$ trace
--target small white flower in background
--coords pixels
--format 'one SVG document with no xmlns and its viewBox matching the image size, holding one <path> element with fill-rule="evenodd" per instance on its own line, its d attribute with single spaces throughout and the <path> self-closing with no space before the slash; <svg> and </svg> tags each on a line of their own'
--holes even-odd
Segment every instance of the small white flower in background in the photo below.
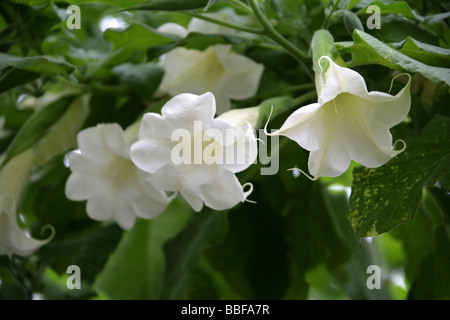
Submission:
<svg viewBox="0 0 450 320">
<path fill-rule="evenodd" d="M 31 237 L 23 230 L 19 226 L 16 217 L 15 202 L 12 197 L 8 196 L 7 194 L 3 194 L 0 198 L 0 255 L 8 255 L 10 258 L 12 254 L 24 257 L 33 253 L 42 246 L 48 243 L 53 238 L 53 234 L 45 240 L 38 240 Z"/>
<path fill-rule="evenodd" d="M 326 56 L 322 56 L 319 61 L 326 59 L 329 63 L 329 67 L 323 77 L 321 73 L 316 73 L 316 87 L 318 95 L 318 102 L 302 107 L 289 116 L 280 129 L 275 134 L 283 135 L 295 141 L 306 150 L 311 151 L 308 164 L 309 170 L 315 179 L 322 176 L 334 177 L 342 174 L 347 170 L 352 160 L 369 168 L 379 167 L 403 150 L 395 151 L 392 145 L 392 138 L 389 129 L 404 120 L 410 110 L 410 82 L 395 96 L 382 92 L 368 91 L 363 77 L 353 70 L 339 66 Z"/>
<path fill-rule="evenodd" d="M 4 129 L 4 127 L 6 120 L 5 116 L 0 116 L 0 139 L 1 139 L 9 135 L 10 134 L 9 130 Z"/>
<path fill-rule="evenodd" d="M 118 225 L 124 229 L 130 229 L 134 224 L 136 217 L 151 219 L 162 213 L 171 199 L 162 191 L 155 189 L 149 182 L 150 175 L 138 169 L 130 159 L 130 146 L 134 140 L 126 140 L 122 128 L 117 124 L 100 124 L 95 127 L 87 128 L 79 133 L 77 138 L 80 152 L 73 152 L 68 155 L 69 166 L 72 172 L 66 183 L 66 195 L 69 199 L 77 201 L 87 200 L 86 211 L 92 219 L 102 221 L 112 219 L 116 221 Z"/>
<path fill-rule="evenodd" d="M 165 71 L 161 84 L 160 90 L 173 96 L 187 92 L 194 94 L 202 94 L 209 91 L 213 93 L 216 99 L 217 107 L 217 113 L 220 114 L 230 109 L 231 106 L 230 99 L 241 100 L 252 97 L 256 93 L 263 70 L 263 66 L 244 56 L 234 53 L 230 45 L 218 45 L 210 47 L 203 51 L 178 47 L 162 56 L 159 64 Z"/>
<path fill-rule="evenodd" d="M 204 205 L 216 210 L 222 210 L 230 208 L 241 202 L 245 201 L 251 190 L 246 192 L 234 174 L 244 170 L 256 160 L 257 152 L 256 138 L 250 124 L 237 128 L 230 123 L 220 119 L 214 119 L 216 105 L 214 95 L 209 92 L 199 96 L 192 94 L 181 94 L 174 97 L 164 105 L 161 111 L 162 115 L 151 113 L 145 114 L 141 124 L 139 139 L 131 148 L 131 159 L 139 168 L 152 174 L 151 182 L 155 188 L 167 191 L 179 191 L 195 211 L 200 211 Z M 184 147 L 180 152 L 179 146 Z"/>
<path fill-rule="evenodd" d="M 165 33 L 178 36 L 181 38 L 185 38 L 189 33 L 189 31 L 184 27 L 180 25 L 175 23 L 170 22 L 168 23 L 163 24 L 157 28 L 157 31 L 164 33 Z"/>
<path fill-rule="evenodd" d="M 206 34 L 218 34 L 233 35 L 239 32 L 235 29 L 230 28 L 221 25 L 196 18 L 192 18 L 189 23 L 187 28 L 177 24 L 169 22 L 162 25 L 157 29 L 158 31 L 179 36 L 184 39 L 189 33 L 194 32 Z M 204 16 L 225 22 L 231 23 L 235 25 L 244 25 L 252 21 L 246 16 L 237 15 L 234 10 L 230 8 L 225 8 L 215 12 L 202 14 Z M 242 32 L 243 36 L 248 34 Z"/>
</svg>

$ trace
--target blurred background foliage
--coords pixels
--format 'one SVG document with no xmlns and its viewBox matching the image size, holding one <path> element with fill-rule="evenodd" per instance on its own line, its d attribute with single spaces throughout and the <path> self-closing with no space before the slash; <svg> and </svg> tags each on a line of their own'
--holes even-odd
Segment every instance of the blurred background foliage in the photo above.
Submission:
<svg viewBox="0 0 450 320">
<path fill-rule="evenodd" d="M 70 171 L 64 164 L 64 154 L 76 148 L 76 135 L 81 129 L 101 123 L 118 122 L 124 129 L 149 111 L 158 112 L 168 97 L 155 95 L 164 72 L 157 64 L 160 55 L 178 46 L 201 50 L 216 44 L 232 44 L 235 51 L 263 64 L 265 68 L 257 94 L 251 99 L 233 102 L 235 109 L 261 105 L 261 125 L 271 105 L 282 105 L 269 127 L 278 128 L 293 110 L 315 100 L 311 58 L 298 60 L 267 37 L 240 32 L 233 35 L 192 33 L 183 39 L 158 32 L 156 28 L 168 21 L 187 26 L 192 13 L 203 14 L 202 8 L 209 4 L 208 13 L 231 7 L 240 15 L 250 14 L 237 1 L 177 0 L 130 1 L 120 0 L 86 1 L 9 0 L 0 2 L 0 148 L 3 164 L 30 147 L 35 150 L 35 164 L 19 202 L 19 224 L 37 238 L 44 238 L 40 231 L 48 223 L 56 230 L 54 239 L 28 258 L 0 256 L 0 299 L 42 298 L 47 299 L 450 299 L 449 158 L 449 75 L 450 57 L 449 4 L 441 1 L 303 0 L 267 0 L 262 3 L 263 11 L 276 30 L 308 56 L 312 37 L 316 29 L 327 28 L 334 37 L 338 52 L 350 66 L 363 75 L 370 91 L 389 92 L 392 77 L 403 71 L 412 73 L 412 103 L 409 118 L 392 130 L 394 138 L 407 141 L 407 151 L 381 168 L 368 170 L 355 164 L 341 177 L 313 182 L 287 168 L 307 168 L 308 153 L 286 138 L 280 137 L 280 167 L 277 175 L 261 176 L 259 170 L 264 165 L 256 164 L 238 175 L 241 182 L 252 181 L 255 189 L 250 198 L 258 204 L 245 203 L 225 212 L 213 212 L 207 208 L 196 214 L 180 197 L 172 202 L 163 214 L 151 221 L 139 220 L 129 232 L 111 223 L 99 223 L 88 218 L 84 203 L 70 201 L 65 196 L 64 186 Z M 82 290 L 69 290 L 66 286 L 68 265 L 77 265 L 81 268 Z M 81 8 L 81 29 L 68 29 L 66 7 L 75 3 Z M 367 8 L 371 3 L 381 7 L 381 29 L 367 29 Z M 369 290 L 366 285 L 369 265 L 381 266 L 381 289 Z M 398 78 L 391 91 L 397 93 L 404 85 Z M 377 187 L 383 191 L 374 196 L 370 191 Z M 247 27 L 259 27 L 254 20 Z M 389 48 L 391 57 L 382 56 Z M 376 211 L 370 201 L 377 202 Z"/>
</svg>

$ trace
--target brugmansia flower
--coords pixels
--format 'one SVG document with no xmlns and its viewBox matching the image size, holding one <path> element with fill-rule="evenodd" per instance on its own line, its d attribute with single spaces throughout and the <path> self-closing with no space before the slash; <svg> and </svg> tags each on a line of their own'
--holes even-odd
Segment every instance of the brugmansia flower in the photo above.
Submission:
<svg viewBox="0 0 450 320">
<path fill-rule="evenodd" d="M 240 31 L 221 25 L 196 18 L 190 20 L 187 28 L 175 23 L 170 22 L 162 25 L 157 29 L 158 31 L 176 35 L 182 38 L 186 37 L 189 33 L 194 32 L 206 34 L 220 34 L 233 35 Z M 207 13 L 201 14 L 207 17 L 237 25 L 244 25 L 252 21 L 247 16 L 239 15 L 231 8 L 224 8 L 224 9 L 211 13 Z"/>
<path fill-rule="evenodd" d="M 86 211 L 92 219 L 101 221 L 111 219 L 115 220 L 123 229 L 130 229 L 134 224 L 136 217 L 147 219 L 154 218 L 164 210 L 170 199 L 165 192 L 155 189 L 149 182 L 150 175 L 138 169 L 130 159 L 130 147 L 133 141 L 126 141 L 121 127 L 117 124 L 100 124 L 95 127 L 88 128 L 80 132 L 77 138 L 80 152 L 71 152 L 68 157 L 69 165 L 72 172 L 66 183 L 66 194 L 69 199 L 77 201 L 87 200 Z"/>
<path fill-rule="evenodd" d="M 27 235 L 25 231 L 20 228 L 16 219 L 15 208 L 15 204 L 13 199 L 7 195 L 3 194 L 0 198 L 0 255 L 6 255 L 10 256 L 14 254 L 25 257 L 31 254 L 41 247 L 49 242 L 53 237 L 53 235 L 45 240 L 37 240 Z"/>
<path fill-rule="evenodd" d="M 161 110 L 162 115 L 151 113 L 144 114 L 139 133 L 139 139 L 131 148 L 131 159 L 141 169 L 152 174 L 151 182 L 155 188 L 167 191 L 179 191 L 195 211 L 200 211 L 204 205 L 216 210 L 222 210 L 230 208 L 240 202 L 244 202 L 251 191 L 246 192 L 234 174 L 244 170 L 255 161 L 257 153 L 256 138 L 250 123 L 243 127 L 238 128 L 223 120 L 214 118 L 216 106 L 213 94 L 209 92 L 199 96 L 192 94 L 180 94 L 168 101 Z"/>
<path fill-rule="evenodd" d="M 342 174 L 347 170 L 352 160 L 370 168 L 379 167 L 403 150 L 395 151 L 392 145 L 392 138 L 389 129 L 404 120 L 410 109 L 410 81 L 396 96 L 376 91 L 368 92 L 364 79 L 361 75 L 350 69 L 339 66 L 326 56 L 322 56 L 318 63 L 325 59 L 329 62 L 329 66 L 324 75 L 316 73 L 316 84 L 318 96 L 318 102 L 302 107 L 291 114 L 276 134 L 284 135 L 295 141 L 306 150 L 311 151 L 308 164 L 309 170 L 315 179 L 322 176 L 336 177 Z"/>
<path fill-rule="evenodd" d="M 160 61 L 160 65 L 165 71 L 161 84 L 160 90 L 173 96 L 186 92 L 199 95 L 209 91 L 213 93 L 216 99 L 217 105 L 217 112 L 220 114 L 230 109 L 230 99 L 241 100 L 252 97 L 256 93 L 263 70 L 263 66 L 244 56 L 234 53 L 230 45 L 217 45 L 209 47 L 203 51 L 179 47 L 162 56 Z"/>
</svg>

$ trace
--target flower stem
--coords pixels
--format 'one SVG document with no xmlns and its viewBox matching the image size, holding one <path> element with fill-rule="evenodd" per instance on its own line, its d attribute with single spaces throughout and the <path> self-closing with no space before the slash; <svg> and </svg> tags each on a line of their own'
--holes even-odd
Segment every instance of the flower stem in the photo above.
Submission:
<svg viewBox="0 0 450 320">
<path fill-rule="evenodd" d="M 199 14 L 194 12 L 188 11 L 184 11 L 180 13 L 182 13 L 189 16 L 203 20 L 220 25 L 233 29 L 234 29 L 245 32 L 255 34 L 262 35 L 264 34 L 264 30 L 260 29 L 252 28 L 236 25 L 223 21 L 212 18 L 207 16 L 203 14 Z"/>
<path fill-rule="evenodd" d="M 336 0 L 336 1 L 333 6 L 330 12 L 327 16 L 322 25 L 321 29 L 326 29 L 328 27 L 329 21 L 334 12 L 339 4 L 340 0 Z"/>
<path fill-rule="evenodd" d="M 262 12 L 256 0 L 249 0 L 251 6 L 253 10 L 258 21 L 263 28 L 266 32 L 266 35 L 279 44 L 293 56 L 297 59 L 302 62 L 306 59 L 309 59 L 308 55 L 304 52 L 300 50 L 294 45 L 280 34 L 274 28 L 267 19 Z"/>
<path fill-rule="evenodd" d="M 274 28 L 262 12 L 257 1 L 258 0 L 248 0 L 251 6 L 258 21 L 263 28 L 266 36 L 270 38 L 277 43 L 282 47 L 299 62 L 301 66 L 307 75 L 312 79 L 314 79 L 314 77 L 310 71 L 306 66 L 303 60 L 310 60 L 308 54 L 304 52 L 299 49 L 293 44 L 285 38 L 278 32 Z"/>
</svg>

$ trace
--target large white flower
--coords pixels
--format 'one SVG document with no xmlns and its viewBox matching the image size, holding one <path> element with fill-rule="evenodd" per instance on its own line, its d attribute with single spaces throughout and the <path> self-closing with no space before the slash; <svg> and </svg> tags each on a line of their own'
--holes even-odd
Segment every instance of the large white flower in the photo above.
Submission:
<svg viewBox="0 0 450 320">
<path fill-rule="evenodd" d="M 0 198 L 0 255 L 6 255 L 10 256 L 14 254 L 25 257 L 31 254 L 41 247 L 49 242 L 53 238 L 53 234 L 45 240 L 38 240 L 31 237 L 23 230 L 20 228 L 16 219 L 15 206 L 15 202 L 12 197 L 4 194 Z"/>
<path fill-rule="evenodd" d="M 218 211 L 230 208 L 240 202 L 245 201 L 248 195 L 234 174 L 246 169 L 256 160 L 257 153 L 256 138 L 250 123 L 243 127 L 237 128 L 230 123 L 220 119 L 214 119 L 216 108 L 214 95 L 209 92 L 199 96 L 192 94 L 179 94 L 166 103 L 162 109 L 162 115 L 154 113 L 148 113 L 144 115 L 139 134 L 139 139 L 131 148 L 131 159 L 139 168 L 152 174 L 151 182 L 155 188 L 167 191 L 179 191 L 195 211 L 201 211 L 203 204 Z"/>
<path fill-rule="evenodd" d="M 305 149 L 311 151 L 308 164 L 309 170 L 315 179 L 322 176 L 336 177 L 347 170 L 352 160 L 370 168 L 378 167 L 384 164 L 401 151 L 395 151 L 392 145 L 392 138 L 389 129 L 404 120 L 410 110 L 410 82 L 395 96 L 381 92 L 368 92 L 364 79 L 361 75 L 351 69 L 338 66 L 329 57 L 325 56 L 320 58 L 319 62 L 325 59 L 329 62 L 329 67 L 323 77 L 320 73 L 316 73 L 316 85 L 318 96 L 318 102 L 302 107 L 291 114 L 276 134 L 284 135 L 295 141 Z"/>
<path fill-rule="evenodd" d="M 213 93 L 216 99 L 217 105 L 217 112 L 220 114 L 230 109 L 230 99 L 241 100 L 252 97 L 256 93 L 263 70 L 263 65 L 255 62 L 245 56 L 233 53 L 231 45 L 217 45 L 208 47 L 206 50 L 202 51 L 180 47 L 174 49 L 162 56 L 159 64 L 165 71 L 161 84 L 160 90 L 173 96 L 186 92 L 199 95 L 209 91 Z"/>
<path fill-rule="evenodd" d="M 111 219 L 115 220 L 123 229 L 130 229 L 134 224 L 136 217 L 147 219 L 153 218 L 162 213 L 171 199 L 162 191 L 156 189 L 149 183 L 150 175 L 137 168 L 130 159 L 130 147 L 134 140 L 126 140 L 121 127 L 117 124 L 100 124 L 95 127 L 88 128 L 80 132 L 77 138 L 80 152 L 71 152 L 68 157 L 71 173 L 66 184 L 66 194 L 69 199 L 77 201 L 87 200 L 86 211 L 92 219 L 101 221 Z"/>
</svg>

